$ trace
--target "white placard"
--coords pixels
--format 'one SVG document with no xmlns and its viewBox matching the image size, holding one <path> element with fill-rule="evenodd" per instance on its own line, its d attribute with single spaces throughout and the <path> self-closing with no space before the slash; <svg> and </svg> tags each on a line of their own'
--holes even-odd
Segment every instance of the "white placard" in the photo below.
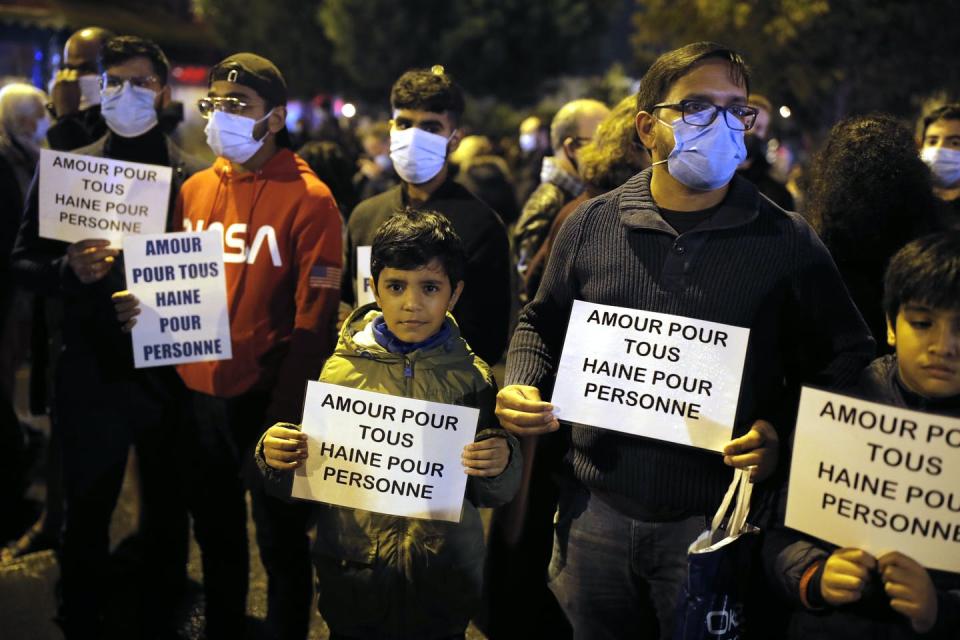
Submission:
<svg viewBox="0 0 960 640">
<path fill-rule="evenodd" d="M 135 368 L 229 359 L 232 357 L 229 318 L 224 271 L 222 235 L 216 229 L 207 231 L 125 236 L 123 244 L 127 288 L 139 299 L 141 312 L 132 331 Z"/>
<path fill-rule="evenodd" d="M 161 233 L 165 231 L 170 201 L 170 188 L 172 172 L 171 167 L 123 161 L 42 149 L 40 160 L 39 199 L 39 237 L 72 243 L 87 239 L 108 239 L 113 247 L 119 247 L 126 235 Z"/>
<path fill-rule="evenodd" d="M 367 304 L 375 302 L 371 265 L 371 246 L 357 246 L 356 287 L 357 307 Z"/>
<path fill-rule="evenodd" d="M 801 397 L 791 465 L 785 525 L 843 547 L 862 548 L 877 557 L 889 551 L 903 552 L 928 568 L 960 572 L 960 419 L 912 411 L 804 387 Z"/>
<path fill-rule="evenodd" d="M 665 314 L 578 301 L 573 304 L 552 398 L 558 419 L 691 446 L 718 451 L 731 439 L 738 400 L 749 332 L 744 328 Z"/>
<path fill-rule="evenodd" d="M 411 399 L 312 381 L 308 383 L 302 428 L 308 437 L 308 459 L 294 475 L 292 496 L 336 505 L 403 517 L 460 522 L 467 477 L 460 460 L 463 448 L 474 440 L 479 414 L 478 409 Z"/>
</svg>

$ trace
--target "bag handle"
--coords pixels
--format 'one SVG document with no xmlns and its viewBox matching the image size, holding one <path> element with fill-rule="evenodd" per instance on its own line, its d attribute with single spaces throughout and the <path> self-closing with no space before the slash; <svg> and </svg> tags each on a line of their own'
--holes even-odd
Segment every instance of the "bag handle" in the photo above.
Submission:
<svg viewBox="0 0 960 640">
<path fill-rule="evenodd" d="M 743 528 L 749 512 L 753 486 L 749 479 L 752 468 L 741 469 L 737 467 L 734 471 L 733 479 L 711 523 L 711 535 L 719 529 L 736 495 L 733 512 L 727 525 L 727 535 L 731 536 L 739 534 Z"/>
</svg>

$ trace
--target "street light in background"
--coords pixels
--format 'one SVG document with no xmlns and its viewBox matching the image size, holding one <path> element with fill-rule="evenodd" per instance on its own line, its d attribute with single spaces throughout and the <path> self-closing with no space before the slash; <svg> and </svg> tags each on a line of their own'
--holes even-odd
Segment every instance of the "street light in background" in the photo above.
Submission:
<svg viewBox="0 0 960 640">
<path fill-rule="evenodd" d="M 792 113 L 791 109 L 788 106 L 784 105 L 779 108 L 779 113 L 782 118 L 786 119 L 791 117 Z"/>
<path fill-rule="evenodd" d="M 351 103 L 348 102 L 343 104 L 340 111 L 342 116 L 349 119 L 356 115 L 356 107 Z"/>
</svg>

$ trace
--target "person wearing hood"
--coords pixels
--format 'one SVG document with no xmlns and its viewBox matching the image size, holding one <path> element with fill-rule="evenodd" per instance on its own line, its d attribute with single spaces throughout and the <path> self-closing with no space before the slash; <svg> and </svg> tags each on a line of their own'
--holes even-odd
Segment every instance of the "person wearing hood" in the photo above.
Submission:
<svg viewBox="0 0 960 640">
<path fill-rule="evenodd" d="M 178 492 L 170 489 L 169 461 L 177 416 L 184 391 L 172 368 L 134 369 L 131 343 L 115 321 L 111 294 L 126 287 L 121 253 L 105 239 L 90 238 L 69 244 L 39 236 L 39 173 L 33 181 L 10 265 L 17 283 L 33 292 L 63 300 L 63 347 L 56 366 L 53 425 L 62 441 L 66 511 L 61 552 L 61 621 L 67 638 L 101 637 L 106 610 L 105 593 L 108 577 L 109 527 L 124 475 L 130 446 L 135 446 L 139 463 L 142 506 L 139 536 L 143 543 L 143 564 L 137 585 L 142 609 L 142 635 L 147 638 L 168 631 L 185 579 L 187 517 Z M 132 35 L 108 39 L 99 53 L 101 111 L 109 131 L 93 144 L 76 150 L 76 154 L 172 167 L 172 180 L 166 229 L 174 230 L 174 202 L 184 180 L 202 166 L 183 152 L 158 127 L 158 111 L 169 98 L 169 63 L 157 44 Z"/>
<path fill-rule="evenodd" d="M 249 573 L 245 489 L 250 489 L 260 555 L 268 575 L 267 636 L 286 639 L 306 638 L 309 626 L 311 583 L 306 505 L 288 502 L 266 495 L 254 462 L 253 448 L 265 427 L 276 422 L 299 422 L 306 381 L 316 378 L 334 347 L 342 263 L 342 220 L 330 190 L 292 149 L 286 121 L 287 85 L 274 63 L 251 52 L 228 56 L 210 70 L 208 95 L 197 103 L 206 124 L 207 143 L 218 156 L 214 164 L 185 183 L 176 210 L 188 232 L 222 228 L 233 359 L 180 365 L 177 370 L 190 392 L 188 403 L 192 418 L 181 439 L 184 476 L 194 489 L 187 497 L 203 559 L 207 638 L 243 638 Z M 119 319 L 131 328 L 139 307 L 135 297 L 126 292 L 115 297 Z"/>
</svg>

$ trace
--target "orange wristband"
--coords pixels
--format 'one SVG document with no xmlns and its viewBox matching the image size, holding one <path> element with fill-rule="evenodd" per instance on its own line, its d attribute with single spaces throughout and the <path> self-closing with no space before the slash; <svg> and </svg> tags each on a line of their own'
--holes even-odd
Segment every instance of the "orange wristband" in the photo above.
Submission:
<svg viewBox="0 0 960 640">
<path fill-rule="evenodd" d="M 812 563 L 803 573 L 799 585 L 799 597 L 801 602 L 806 609 L 815 609 L 808 600 L 807 591 L 811 580 L 818 570 L 823 562 L 821 559 Z"/>
</svg>

